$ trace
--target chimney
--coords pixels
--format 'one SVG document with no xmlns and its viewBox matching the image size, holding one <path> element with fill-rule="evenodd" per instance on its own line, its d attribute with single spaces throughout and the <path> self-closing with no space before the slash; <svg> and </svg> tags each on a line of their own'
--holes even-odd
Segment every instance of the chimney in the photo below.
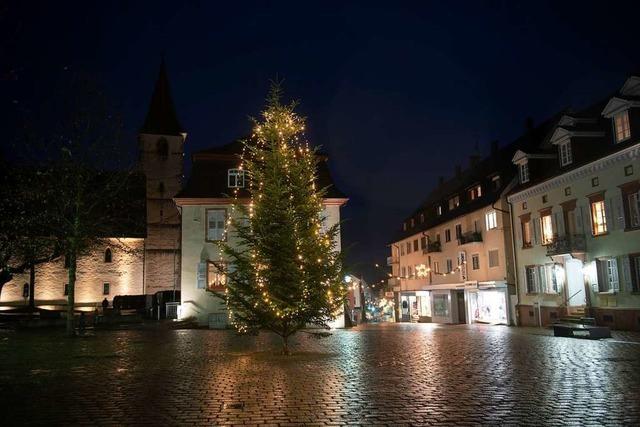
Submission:
<svg viewBox="0 0 640 427">
<path fill-rule="evenodd" d="M 458 177 L 462 174 L 462 167 L 458 164 L 456 164 L 455 167 L 455 176 Z"/>
</svg>

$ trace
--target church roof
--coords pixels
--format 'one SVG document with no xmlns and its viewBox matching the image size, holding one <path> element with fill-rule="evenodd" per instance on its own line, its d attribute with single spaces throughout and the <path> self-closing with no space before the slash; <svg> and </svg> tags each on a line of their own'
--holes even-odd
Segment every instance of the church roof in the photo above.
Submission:
<svg viewBox="0 0 640 427">
<path fill-rule="evenodd" d="M 145 121 L 139 133 L 161 135 L 173 135 L 178 136 L 185 133 L 177 117 L 174 104 L 172 98 L 164 58 L 161 63 L 158 78 L 154 89 L 149 108 Z"/>
</svg>

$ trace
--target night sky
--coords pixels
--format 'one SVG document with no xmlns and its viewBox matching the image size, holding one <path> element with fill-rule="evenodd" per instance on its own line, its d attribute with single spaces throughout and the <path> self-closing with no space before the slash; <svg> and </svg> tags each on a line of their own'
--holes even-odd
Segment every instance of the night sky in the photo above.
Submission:
<svg viewBox="0 0 640 427">
<path fill-rule="evenodd" d="M 308 118 L 308 139 L 328 152 L 336 185 L 351 198 L 344 210 L 343 245 L 349 247 L 349 260 L 354 272 L 374 280 L 374 263 L 384 264 L 389 239 L 435 184 L 439 175 L 452 176 L 455 163 L 468 164 L 467 155 L 477 144 L 485 155 L 492 138 L 504 145 L 519 135 L 528 116 L 539 122 L 567 106 L 579 107 L 602 98 L 619 88 L 630 73 L 639 70 L 638 2 L 448 2 L 411 4 L 318 2 L 260 2 L 160 1 L 148 2 L 111 1 L 107 2 L 12 2 L 0 7 L 0 89 L 0 124 L 5 131 L 5 148 L 21 116 L 46 114 L 43 102 L 60 92 L 56 89 L 70 72 L 82 71 L 97 81 L 123 115 L 133 155 L 136 149 L 135 134 L 144 118 L 161 57 L 164 51 L 178 114 L 189 135 L 186 144 L 187 154 L 246 135 L 251 126 L 246 117 L 259 114 L 271 78 L 284 77 L 286 94 L 301 101 L 300 112 Z"/>
</svg>

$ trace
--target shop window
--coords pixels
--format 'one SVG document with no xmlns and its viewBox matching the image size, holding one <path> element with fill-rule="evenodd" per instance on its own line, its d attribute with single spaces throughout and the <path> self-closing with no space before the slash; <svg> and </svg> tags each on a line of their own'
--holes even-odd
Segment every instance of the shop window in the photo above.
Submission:
<svg viewBox="0 0 640 427">
<path fill-rule="evenodd" d="M 225 271 L 226 267 L 225 263 L 221 262 L 217 262 L 207 261 L 207 289 L 213 291 L 221 291 L 225 289 L 226 283 L 226 276 Z"/>
<path fill-rule="evenodd" d="M 207 209 L 206 212 L 207 223 L 206 232 L 206 241 L 222 241 L 225 237 L 225 233 L 226 209 Z"/>
<path fill-rule="evenodd" d="M 473 254 L 472 257 L 472 269 L 475 270 L 479 270 L 480 267 L 479 254 Z"/>
<path fill-rule="evenodd" d="M 434 316 L 443 317 L 449 317 L 449 313 L 448 294 L 436 294 L 432 296 L 433 302 L 433 312 Z"/>
<path fill-rule="evenodd" d="M 108 283 L 103 283 L 103 295 L 109 295 L 110 291 L 110 284 Z"/>
<path fill-rule="evenodd" d="M 591 198 L 590 203 L 591 218 L 592 228 L 592 235 L 597 236 L 602 235 L 607 233 L 606 210 L 604 198 L 603 194 Z"/>
<path fill-rule="evenodd" d="M 497 228 L 497 215 L 496 211 L 490 211 L 485 214 L 486 229 L 489 230 Z"/>
<path fill-rule="evenodd" d="M 112 252 L 110 248 L 107 248 L 104 253 L 104 262 L 107 263 L 111 263 L 112 261 Z"/>
<path fill-rule="evenodd" d="M 624 111 L 617 114 L 613 116 L 614 127 L 616 143 L 621 142 L 630 138 L 630 127 L 629 120 L 628 111 Z"/>
<path fill-rule="evenodd" d="M 499 249 L 494 249 L 496 250 L 492 250 L 488 251 L 489 265 L 490 268 L 497 267 L 499 266 Z"/>
</svg>

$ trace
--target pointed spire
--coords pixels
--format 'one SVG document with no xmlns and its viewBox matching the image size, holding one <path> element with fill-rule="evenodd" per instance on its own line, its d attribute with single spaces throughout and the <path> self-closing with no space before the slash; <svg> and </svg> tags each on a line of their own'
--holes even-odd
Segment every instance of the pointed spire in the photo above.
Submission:
<svg viewBox="0 0 640 427">
<path fill-rule="evenodd" d="M 143 126 L 139 132 L 142 133 L 160 135 L 182 135 L 184 131 L 177 117 L 171 94 L 166 68 L 165 60 L 163 55 L 158 76 L 147 115 Z"/>
</svg>

